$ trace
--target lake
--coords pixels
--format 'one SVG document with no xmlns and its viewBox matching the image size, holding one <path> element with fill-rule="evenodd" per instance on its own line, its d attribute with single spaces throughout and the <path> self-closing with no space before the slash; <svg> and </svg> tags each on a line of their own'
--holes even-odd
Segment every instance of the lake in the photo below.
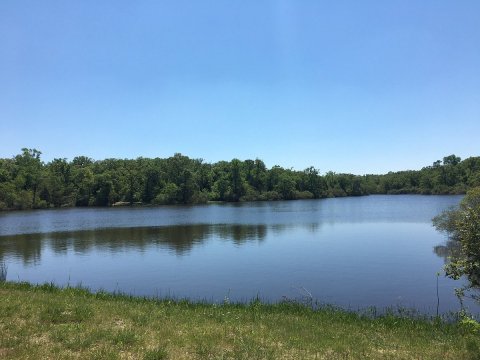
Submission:
<svg viewBox="0 0 480 360">
<path fill-rule="evenodd" d="M 231 301 L 249 301 L 258 296 L 261 300 L 274 302 L 286 299 L 301 299 L 312 296 L 316 300 L 355 310 L 373 306 L 383 309 L 387 307 L 412 307 L 423 313 L 432 314 L 436 312 L 437 273 L 444 266 L 446 236 L 432 228 L 431 219 L 443 210 L 460 202 L 462 196 L 377 195 L 373 196 L 314 200 L 201 205 L 193 206 L 103 208 L 80 208 L 0 213 L 0 261 L 7 265 L 7 280 L 37 283 L 52 282 L 59 285 L 81 285 L 96 290 L 118 291 L 138 295 L 184 298 L 220 302 L 227 298 Z M 439 276 L 440 313 L 459 310 L 459 304 L 454 294 L 454 288 L 460 286 L 459 282 Z M 478 308 L 471 308 L 472 312 L 479 313 Z"/>
</svg>

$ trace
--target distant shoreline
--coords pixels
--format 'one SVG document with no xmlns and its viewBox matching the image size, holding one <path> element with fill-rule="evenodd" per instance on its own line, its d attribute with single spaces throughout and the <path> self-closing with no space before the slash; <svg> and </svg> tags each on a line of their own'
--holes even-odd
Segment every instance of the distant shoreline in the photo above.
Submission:
<svg viewBox="0 0 480 360">
<path fill-rule="evenodd" d="M 258 200 L 250 200 L 228 201 L 209 201 L 201 203 L 190 203 L 184 204 L 180 203 L 176 204 L 156 204 L 136 203 L 132 204 L 124 202 L 102 206 L 73 206 L 51 207 L 20 209 L 0 209 L 0 212 L 19 212 L 37 210 L 48 210 L 75 209 L 86 209 L 90 208 L 94 209 L 119 208 L 141 208 L 164 207 L 193 206 L 231 204 L 243 204 L 267 202 L 299 201 L 304 200 L 309 201 L 331 199 L 353 198 L 357 197 L 380 196 L 400 196 L 404 195 L 417 196 L 462 196 L 466 193 L 458 193 L 452 194 L 448 193 L 444 194 L 429 194 L 407 193 L 383 194 L 375 193 L 377 194 L 369 194 L 354 196 L 348 196 L 326 197 L 319 198 L 297 199 Z"/>
<path fill-rule="evenodd" d="M 40 150 L 23 148 L 21 154 L 9 159 L 0 159 L 0 210 L 21 210 L 45 208 L 131 206 L 198 204 L 213 202 L 238 202 L 292 200 L 360 196 L 378 194 L 391 195 L 404 194 L 445 195 L 464 194 L 470 189 L 480 185 L 480 157 L 473 157 L 463 160 L 454 155 L 447 156 L 420 170 L 392 172 L 382 175 L 358 175 L 328 172 L 323 174 L 317 169 L 310 167 L 302 171 L 273 166 L 269 170 L 261 159 L 221 161 L 212 164 L 178 154 L 168 158 L 108 159 L 98 161 L 82 156 L 76 157 L 70 162 L 64 159 L 56 159 L 47 163 L 42 162 Z"/>
</svg>

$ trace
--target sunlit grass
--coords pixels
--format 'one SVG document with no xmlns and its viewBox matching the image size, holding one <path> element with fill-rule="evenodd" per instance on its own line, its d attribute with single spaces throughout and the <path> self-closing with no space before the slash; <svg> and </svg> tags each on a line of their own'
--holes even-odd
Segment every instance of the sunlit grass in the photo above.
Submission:
<svg viewBox="0 0 480 360">
<path fill-rule="evenodd" d="M 480 336 L 475 326 L 466 327 L 459 323 L 447 323 L 433 319 L 419 319 L 389 315 L 373 318 L 328 307 L 315 310 L 297 303 L 264 304 L 255 300 L 248 304 L 219 304 L 193 303 L 186 301 L 156 300 L 117 295 L 102 292 L 94 294 L 85 289 L 70 288 L 60 289 L 52 285 L 34 286 L 23 283 L 0 283 L 0 358 L 11 359 L 29 358 L 34 359 L 206 359 L 432 359 L 480 359 Z"/>
</svg>

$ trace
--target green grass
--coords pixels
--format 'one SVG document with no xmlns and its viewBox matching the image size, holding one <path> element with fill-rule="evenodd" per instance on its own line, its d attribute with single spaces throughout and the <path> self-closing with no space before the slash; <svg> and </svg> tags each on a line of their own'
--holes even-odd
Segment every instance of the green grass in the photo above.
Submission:
<svg viewBox="0 0 480 360">
<path fill-rule="evenodd" d="M 256 300 L 248 304 L 220 304 L 192 303 L 187 301 L 155 300 L 101 292 L 94 294 L 85 289 L 73 288 L 58 288 L 49 284 L 40 286 L 7 282 L 0 284 L 0 358 L 11 359 L 244 359 L 480 359 L 480 334 L 478 323 L 470 321 L 448 323 L 438 320 L 385 315 L 375 318 L 327 307 L 316 310 L 296 303 L 264 304 Z"/>
</svg>

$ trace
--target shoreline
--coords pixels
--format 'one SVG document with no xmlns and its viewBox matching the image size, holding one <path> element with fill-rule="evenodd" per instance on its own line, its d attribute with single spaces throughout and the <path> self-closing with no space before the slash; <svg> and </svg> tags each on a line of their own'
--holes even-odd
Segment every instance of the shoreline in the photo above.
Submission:
<svg viewBox="0 0 480 360">
<path fill-rule="evenodd" d="M 402 196 L 406 195 L 411 196 L 463 196 L 467 193 L 450 193 L 432 194 L 410 193 L 393 193 L 389 194 L 381 193 L 373 193 L 375 194 L 351 195 L 314 198 L 284 199 L 266 200 L 262 199 L 254 200 L 225 201 L 208 200 L 210 201 L 199 203 L 188 203 L 166 204 L 156 204 L 138 203 L 131 204 L 124 202 L 117 203 L 105 206 L 98 206 L 94 205 L 90 206 L 72 206 L 50 207 L 43 207 L 19 209 L 12 208 L 12 209 L 0 209 L 0 213 L 19 212 L 43 210 L 81 209 L 98 209 L 121 208 L 135 208 L 174 207 L 193 206 L 212 205 L 235 204 L 242 204 L 268 202 L 284 202 L 307 201 L 312 201 L 330 199 L 355 198 L 374 196 Z"/>
</svg>

